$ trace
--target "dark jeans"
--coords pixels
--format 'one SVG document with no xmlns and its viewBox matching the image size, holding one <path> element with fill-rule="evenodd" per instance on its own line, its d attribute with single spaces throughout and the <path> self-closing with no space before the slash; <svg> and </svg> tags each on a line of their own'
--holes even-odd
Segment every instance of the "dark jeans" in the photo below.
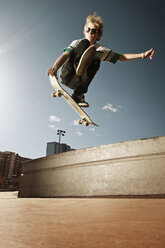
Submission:
<svg viewBox="0 0 165 248">
<path fill-rule="evenodd" d="M 97 57 L 90 63 L 86 71 L 82 76 L 81 78 L 76 75 L 76 69 L 78 65 L 80 59 L 82 55 L 89 46 L 90 44 L 88 40 L 87 39 L 83 39 L 76 48 L 75 48 L 70 52 L 70 56 L 67 60 L 63 65 L 60 74 L 61 79 L 61 83 L 62 83 L 72 89 L 73 89 L 80 93 L 78 94 L 83 94 L 87 92 L 88 90 L 89 85 L 94 77 L 100 66 L 100 59 Z"/>
</svg>

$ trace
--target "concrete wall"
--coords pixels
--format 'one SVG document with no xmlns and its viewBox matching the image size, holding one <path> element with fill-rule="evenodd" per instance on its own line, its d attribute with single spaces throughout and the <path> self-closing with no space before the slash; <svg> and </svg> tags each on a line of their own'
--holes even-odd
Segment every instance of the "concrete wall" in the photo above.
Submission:
<svg viewBox="0 0 165 248">
<path fill-rule="evenodd" d="M 158 137 L 112 144 L 78 150 L 73 151 L 34 160 L 25 163 L 23 167 L 23 175 L 20 186 L 19 197 L 56 197 L 79 196 L 91 196 L 144 195 L 161 195 L 165 194 L 165 136 L 161 137 Z"/>
</svg>

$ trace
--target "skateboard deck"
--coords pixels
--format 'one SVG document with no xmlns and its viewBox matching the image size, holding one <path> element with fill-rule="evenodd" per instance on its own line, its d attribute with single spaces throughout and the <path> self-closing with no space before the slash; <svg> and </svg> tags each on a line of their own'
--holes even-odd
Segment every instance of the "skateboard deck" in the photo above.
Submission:
<svg viewBox="0 0 165 248">
<path fill-rule="evenodd" d="M 58 79 L 54 76 L 49 75 L 49 77 L 51 84 L 55 91 L 55 92 L 52 93 L 53 98 L 54 97 L 59 97 L 63 96 L 66 101 L 71 105 L 73 109 L 77 112 L 81 119 L 79 120 L 79 124 L 83 124 L 82 123 L 86 126 L 88 126 L 90 124 L 95 126 L 99 126 L 91 120 L 91 119 L 86 113 L 72 98 L 62 87 L 58 81 Z"/>
</svg>

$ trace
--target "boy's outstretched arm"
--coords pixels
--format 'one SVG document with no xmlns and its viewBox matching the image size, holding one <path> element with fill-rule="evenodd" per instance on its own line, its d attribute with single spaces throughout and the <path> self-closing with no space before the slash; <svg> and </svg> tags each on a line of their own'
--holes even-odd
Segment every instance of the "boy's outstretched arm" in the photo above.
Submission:
<svg viewBox="0 0 165 248">
<path fill-rule="evenodd" d="M 47 75 L 51 74 L 50 75 L 57 77 L 57 72 L 58 70 L 64 63 L 69 57 L 69 52 L 65 51 L 56 61 L 52 67 L 48 69 L 47 74 Z"/>
<path fill-rule="evenodd" d="M 149 56 L 150 60 L 151 60 L 154 54 L 154 52 L 153 48 L 143 53 L 135 54 L 121 54 L 119 58 L 120 61 L 123 61 L 137 59 L 141 59 L 148 58 Z"/>
</svg>

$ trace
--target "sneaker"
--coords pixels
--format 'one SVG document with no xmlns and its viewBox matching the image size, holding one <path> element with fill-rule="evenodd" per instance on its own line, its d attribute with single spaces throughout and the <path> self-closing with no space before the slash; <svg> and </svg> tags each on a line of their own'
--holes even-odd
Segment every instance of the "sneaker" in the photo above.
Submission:
<svg viewBox="0 0 165 248">
<path fill-rule="evenodd" d="M 84 99 L 80 99 L 82 100 L 77 104 L 81 107 L 87 107 L 85 108 L 89 107 L 89 105 Z"/>
<path fill-rule="evenodd" d="M 85 100 L 85 98 L 83 94 L 79 95 L 73 94 L 72 97 L 75 102 L 81 107 L 89 107 L 89 105 Z"/>
</svg>

